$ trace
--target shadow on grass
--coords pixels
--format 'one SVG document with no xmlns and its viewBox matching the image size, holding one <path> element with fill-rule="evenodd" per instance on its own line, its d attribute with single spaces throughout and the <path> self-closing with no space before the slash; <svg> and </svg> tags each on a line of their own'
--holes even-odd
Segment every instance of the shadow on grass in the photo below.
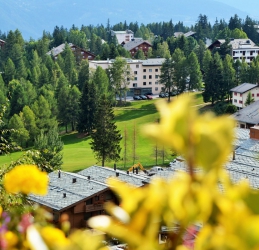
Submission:
<svg viewBox="0 0 259 250">
<path fill-rule="evenodd" d="M 157 110 L 154 104 L 155 103 L 150 103 L 152 104 L 145 104 L 138 108 L 134 108 L 130 109 L 128 108 L 124 110 L 124 112 L 116 116 L 115 119 L 118 122 L 126 121 L 139 118 L 144 116 L 152 114 L 157 113 Z"/>
<path fill-rule="evenodd" d="M 65 145 L 77 143 L 79 143 L 83 141 L 87 141 L 90 140 L 90 136 L 85 136 L 79 133 L 75 132 L 71 133 L 62 135 L 62 137 L 61 137 L 64 144 Z"/>
</svg>

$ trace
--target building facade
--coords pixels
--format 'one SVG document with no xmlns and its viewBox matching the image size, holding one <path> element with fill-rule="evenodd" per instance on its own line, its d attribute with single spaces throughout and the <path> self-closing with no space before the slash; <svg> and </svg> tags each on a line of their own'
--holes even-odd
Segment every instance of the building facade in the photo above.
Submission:
<svg viewBox="0 0 259 250">
<path fill-rule="evenodd" d="M 129 51 L 133 59 L 138 50 L 142 50 L 145 56 L 147 56 L 149 48 L 152 48 L 152 46 L 148 41 L 140 39 L 136 39 L 136 40 L 131 41 L 125 44 L 124 47 L 127 51 Z"/>
<path fill-rule="evenodd" d="M 163 58 L 151 58 L 153 59 L 141 60 L 137 60 L 125 59 L 130 67 L 131 71 L 133 75 L 133 80 L 131 80 L 129 86 L 128 85 L 129 90 L 127 96 L 143 95 L 147 93 L 159 94 L 163 89 L 163 85 L 158 81 L 160 80 L 161 66 L 165 59 Z M 95 69 L 99 66 L 104 69 L 108 69 L 112 64 L 115 60 L 105 60 L 101 61 L 89 61 L 89 68 Z"/>
<path fill-rule="evenodd" d="M 115 31 L 111 30 L 111 36 L 116 36 L 117 40 L 119 44 L 124 44 L 134 39 L 134 32 L 128 29 L 124 31 Z"/>
<path fill-rule="evenodd" d="M 254 58 L 258 56 L 259 52 L 259 47 L 255 45 L 255 43 L 250 39 L 231 39 L 229 43 L 230 46 L 231 44 L 231 54 L 234 61 L 238 60 L 243 61 L 241 60 L 245 60 L 245 62 L 250 63 Z M 212 50 L 215 49 L 219 49 L 222 44 L 227 40 L 223 39 L 218 39 L 220 40 L 217 40 L 208 47 L 208 49 Z"/>
<path fill-rule="evenodd" d="M 232 93 L 232 104 L 238 107 L 238 108 L 242 108 L 245 107 L 245 103 L 247 99 L 247 97 L 250 91 L 252 97 L 255 101 L 259 100 L 259 86 L 256 84 L 247 83 L 243 83 L 243 84 L 236 86 L 238 87 L 233 88 L 230 90 Z"/>
</svg>

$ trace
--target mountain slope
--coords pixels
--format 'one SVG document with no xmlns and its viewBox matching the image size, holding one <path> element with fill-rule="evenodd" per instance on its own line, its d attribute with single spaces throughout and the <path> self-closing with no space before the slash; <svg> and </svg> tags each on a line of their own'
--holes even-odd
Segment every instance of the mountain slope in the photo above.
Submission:
<svg viewBox="0 0 259 250">
<path fill-rule="evenodd" d="M 0 12 L 1 20 L 0 31 L 5 32 L 18 28 L 22 33 L 26 40 L 30 37 L 39 38 L 44 30 L 52 32 L 56 25 L 61 26 L 62 24 L 65 28 L 69 28 L 74 24 L 79 27 L 83 24 L 86 25 L 91 24 L 95 25 L 100 24 L 106 25 L 108 18 L 112 25 L 123 21 L 131 22 L 146 23 L 169 21 L 171 18 L 173 22 L 183 21 L 185 25 L 194 24 L 197 19 L 199 14 L 206 14 L 213 23 L 216 18 L 220 19 L 224 18 L 227 22 L 232 15 L 237 14 L 241 17 L 245 17 L 247 13 L 239 10 L 226 4 L 218 2 L 214 0 L 180 0 L 163 0 L 157 1 L 143 0 L 139 1 L 133 0 L 105 0 L 101 1 L 79 0 L 46 0 L 42 1 L 36 0 L 0 0 Z"/>
</svg>

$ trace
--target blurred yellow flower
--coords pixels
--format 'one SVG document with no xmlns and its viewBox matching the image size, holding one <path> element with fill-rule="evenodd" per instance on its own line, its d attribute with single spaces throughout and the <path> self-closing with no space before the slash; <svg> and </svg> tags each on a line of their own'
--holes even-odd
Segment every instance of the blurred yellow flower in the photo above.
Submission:
<svg viewBox="0 0 259 250">
<path fill-rule="evenodd" d="M 4 186 L 7 192 L 12 193 L 16 193 L 20 192 L 24 194 L 28 194 L 33 193 L 33 194 L 44 195 L 47 193 L 48 179 L 47 173 L 43 172 L 42 172 L 34 165 L 19 165 L 21 166 L 17 166 L 5 175 L 4 180 Z"/>
<path fill-rule="evenodd" d="M 4 239 L 7 245 L 7 249 L 13 249 L 18 242 L 18 238 L 17 235 L 10 231 L 7 231 L 4 235 Z"/>
<path fill-rule="evenodd" d="M 227 159 L 232 150 L 232 142 L 234 138 L 234 134 L 233 129 L 235 125 L 234 120 L 226 116 L 216 117 L 211 113 L 199 115 L 194 105 L 191 96 L 183 95 L 171 103 L 161 102 L 157 105 L 161 115 L 159 124 L 152 124 L 144 126 L 143 132 L 147 135 L 153 137 L 158 142 L 164 145 L 175 149 L 179 154 L 184 156 L 189 166 L 200 166 L 208 170 L 222 165 Z"/>
<path fill-rule="evenodd" d="M 66 237 L 63 231 L 60 230 L 60 229 L 49 226 L 45 226 L 47 227 L 42 228 L 40 232 L 41 236 L 48 246 L 53 246 L 51 247 L 58 246 L 65 246 L 69 244 L 70 242 Z"/>
</svg>

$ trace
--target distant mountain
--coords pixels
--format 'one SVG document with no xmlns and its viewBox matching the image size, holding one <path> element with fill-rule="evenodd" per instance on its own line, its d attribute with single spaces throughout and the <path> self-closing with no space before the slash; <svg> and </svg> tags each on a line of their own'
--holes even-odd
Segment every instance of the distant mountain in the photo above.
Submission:
<svg viewBox="0 0 259 250">
<path fill-rule="evenodd" d="M 121 22 L 127 21 L 127 23 L 134 22 L 148 24 L 146 23 L 169 21 L 171 18 L 174 23 L 181 21 L 186 25 L 194 24 L 200 14 L 205 14 L 213 24 L 216 18 L 228 21 L 231 16 L 237 15 L 244 18 L 248 13 L 226 4 L 215 0 L 161 0 L 157 1 L 143 0 L 104 0 L 100 1 L 80 0 L 0 0 L 0 31 L 7 32 L 18 28 L 22 33 L 24 38 L 28 39 L 31 37 L 35 39 L 41 37 L 43 30 L 53 32 L 55 25 L 62 26 L 69 29 L 73 24 L 77 26 L 93 24 L 93 25 L 102 24 L 106 26 L 108 18 L 111 25 Z"/>
</svg>

